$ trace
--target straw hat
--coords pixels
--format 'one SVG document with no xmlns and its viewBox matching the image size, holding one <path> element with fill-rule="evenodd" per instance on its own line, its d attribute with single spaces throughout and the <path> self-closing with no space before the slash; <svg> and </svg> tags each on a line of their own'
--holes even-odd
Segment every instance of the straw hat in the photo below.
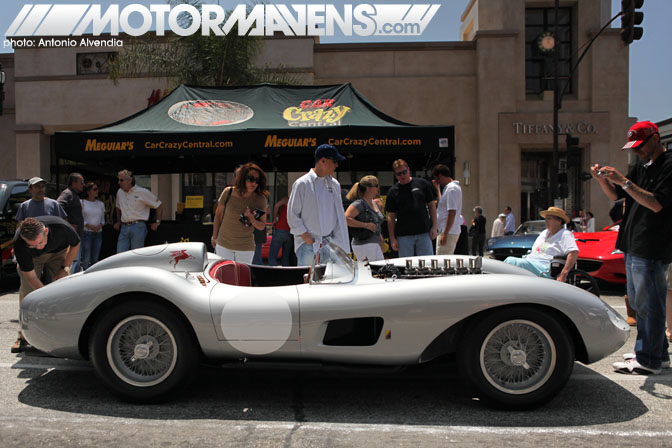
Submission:
<svg viewBox="0 0 672 448">
<path fill-rule="evenodd" d="M 548 209 L 540 212 L 540 215 L 544 218 L 548 215 L 554 216 L 559 218 L 563 220 L 566 225 L 570 220 L 570 218 L 568 217 L 563 209 L 556 207 L 549 207 Z"/>
</svg>

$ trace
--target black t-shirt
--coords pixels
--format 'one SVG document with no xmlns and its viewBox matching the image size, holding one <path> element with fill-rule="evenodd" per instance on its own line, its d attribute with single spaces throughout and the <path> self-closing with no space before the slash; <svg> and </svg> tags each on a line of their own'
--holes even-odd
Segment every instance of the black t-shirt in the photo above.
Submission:
<svg viewBox="0 0 672 448">
<path fill-rule="evenodd" d="M 486 219 L 482 214 L 474 218 L 474 224 L 471 226 L 475 229 L 474 232 L 476 234 L 485 234 L 486 232 Z"/>
<path fill-rule="evenodd" d="M 70 246 L 75 246 L 80 243 L 80 238 L 70 224 L 61 218 L 53 216 L 41 216 L 34 218 L 44 224 L 49 230 L 47 237 L 47 243 L 42 250 L 33 249 L 29 248 L 25 240 L 19 236 L 19 229 L 16 231 L 13 242 L 14 246 L 14 251 L 19 268 L 24 272 L 28 272 L 34 269 L 33 259 L 46 253 L 56 253 Z"/>
<path fill-rule="evenodd" d="M 396 183 L 389 189 L 386 202 L 386 211 L 396 213 L 396 219 L 395 232 L 396 236 L 416 235 L 428 232 L 431 228 L 431 221 L 427 207 L 427 203 L 434 201 L 435 192 L 429 182 L 421 178 L 414 178 L 407 184 L 403 185 Z"/>
<path fill-rule="evenodd" d="M 67 213 L 67 221 L 77 226 L 77 233 L 81 236 L 83 235 L 84 221 L 81 200 L 78 194 L 69 188 L 66 188 L 60 195 L 57 200 L 58 202 Z"/>
<path fill-rule="evenodd" d="M 640 161 L 628 171 L 627 178 L 642 189 L 652 193 L 663 208 L 660 212 L 656 213 L 638 203 L 626 192 L 617 186 L 617 194 L 621 197 L 625 197 L 626 203 L 624 217 L 619 230 L 616 247 L 624 252 L 634 256 L 651 260 L 660 260 L 664 263 L 672 262 L 672 152 L 668 151 L 660 155 L 653 164 L 647 167 Z"/>
</svg>

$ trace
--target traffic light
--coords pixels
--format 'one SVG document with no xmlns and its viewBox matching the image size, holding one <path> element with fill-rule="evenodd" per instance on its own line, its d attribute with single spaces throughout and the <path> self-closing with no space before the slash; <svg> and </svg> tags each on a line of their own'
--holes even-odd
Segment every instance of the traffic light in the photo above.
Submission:
<svg viewBox="0 0 672 448">
<path fill-rule="evenodd" d="M 644 13 L 636 10 L 641 8 L 645 0 L 622 0 L 621 3 L 622 7 L 621 14 L 621 39 L 625 47 L 634 41 L 632 40 L 639 40 L 643 35 L 643 28 L 635 25 L 640 25 L 643 21 Z"/>
<path fill-rule="evenodd" d="M 580 164 L 580 148 L 578 147 L 579 143 L 579 138 L 575 137 L 570 134 L 566 134 L 566 147 L 567 167 L 578 167 Z"/>
<path fill-rule="evenodd" d="M 558 173 L 558 181 L 557 198 L 567 198 L 569 194 L 568 181 L 568 177 L 566 172 L 562 173 Z"/>
</svg>

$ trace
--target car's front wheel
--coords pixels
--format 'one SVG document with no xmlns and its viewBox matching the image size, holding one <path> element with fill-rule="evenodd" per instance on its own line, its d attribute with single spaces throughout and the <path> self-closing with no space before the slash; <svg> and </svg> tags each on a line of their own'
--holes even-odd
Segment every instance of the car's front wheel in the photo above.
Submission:
<svg viewBox="0 0 672 448">
<path fill-rule="evenodd" d="M 479 397 L 497 407 L 520 410 L 533 408 L 545 403 L 555 396 L 566 383 L 573 369 L 574 351 L 572 340 L 563 324 L 551 315 L 538 309 L 527 307 L 514 307 L 491 312 L 475 323 L 463 337 L 458 354 L 458 361 L 464 377 L 470 381 L 475 388 Z"/>
<path fill-rule="evenodd" d="M 185 384 L 198 365 L 200 352 L 189 330 L 175 313 L 151 301 L 139 300 L 134 302 L 127 301 L 110 310 L 98 321 L 89 344 L 89 355 L 98 376 L 115 392 L 126 399 L 139 402 L 157 401 Z"/>
</svg>

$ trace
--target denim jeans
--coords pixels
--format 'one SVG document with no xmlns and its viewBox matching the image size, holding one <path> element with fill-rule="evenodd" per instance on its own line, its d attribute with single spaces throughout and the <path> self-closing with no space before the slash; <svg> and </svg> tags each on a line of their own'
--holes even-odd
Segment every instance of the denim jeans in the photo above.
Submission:
<svg viewBox="0 0 672 448">
<path fill-rule="evenodd" d="M 143 222 L 136 222 L 136 223 L 129 225 L 122 224 L 117 244 L 117 253 L 124 252 L 130 250 L 144 247 L 144 244 L 147 233 L 147 225 Z"/>
<path fill-rule="evenodd" d="M 550 263 L 532 259 L 515 257 L 509 256 L 504 261 L 505 263 L 520 267 L 527 270 L 540 277 L 551 278 L 550 273 Z"/>
<path fill-rule="evenodd" d="M 98 261 L 101 247 L 102 245 L 102 232 L 96 232 L 84 231 L 82 236 L 80 251 L 81 249 L 81 260 L 82 270 L 85 270 Z"/>
<path fill-rule="evenodd" d="M 81 272 L 80 271 L 84 269 L 83 268 L 81 262 L 81 258 L 82 250 L 81 239 L 80 242 L 80 246 L 71 266 L 71 273 Z"/>
<path fill-rule="evenodd" d="M 256 243 L 255 245 L 255 249 L 252 260 L 252 264 L 257 265 L 263 265 L 262 250 L 263 243 Z"/>
<path fill-rule="evenodd" d="M 277 260 L 277 255 L 281 247 L 282 249 L 282 261 L 281 259 L 282 266 L 289 266 L 290 256 L 292 250 L 294 237 L 289 230 L 275 229 L 272 238 L 268 256 L 268 263 L 270 266 L 274 266 L 278 265 Z"/>
<path fill-rule="evenodd" d="M 398 248 L 399 257 L 410 257 L 415 255 L 420 256 L 433 255 L 433 248 L 429 233 L 422 233 L 422 234 L 399 236 L 397 236 Z"/>
<path fill-rule="evenodd" d="M 661 369 L 661 363 L 670 359 L 668 351 L 668 342 L 665 336 L 665 312 L 666 286 L 665 271 L 667 266 L 660 261 L 641 258 L 625 253 L 625 259 L 628 299 L 632 308 L 636 311 L 637 329 L 637 338 L 635 342 L 635 352 L 637 360 L 641 365 L 654 369 Z"/>
<path fill-rule="evenodd" d="M 298 266 L 312 266 L 314 259 L 314 253 L 313 246 L 308 244 L 302 244 L 296 249 L 297 263 Z"/>
</svg>

